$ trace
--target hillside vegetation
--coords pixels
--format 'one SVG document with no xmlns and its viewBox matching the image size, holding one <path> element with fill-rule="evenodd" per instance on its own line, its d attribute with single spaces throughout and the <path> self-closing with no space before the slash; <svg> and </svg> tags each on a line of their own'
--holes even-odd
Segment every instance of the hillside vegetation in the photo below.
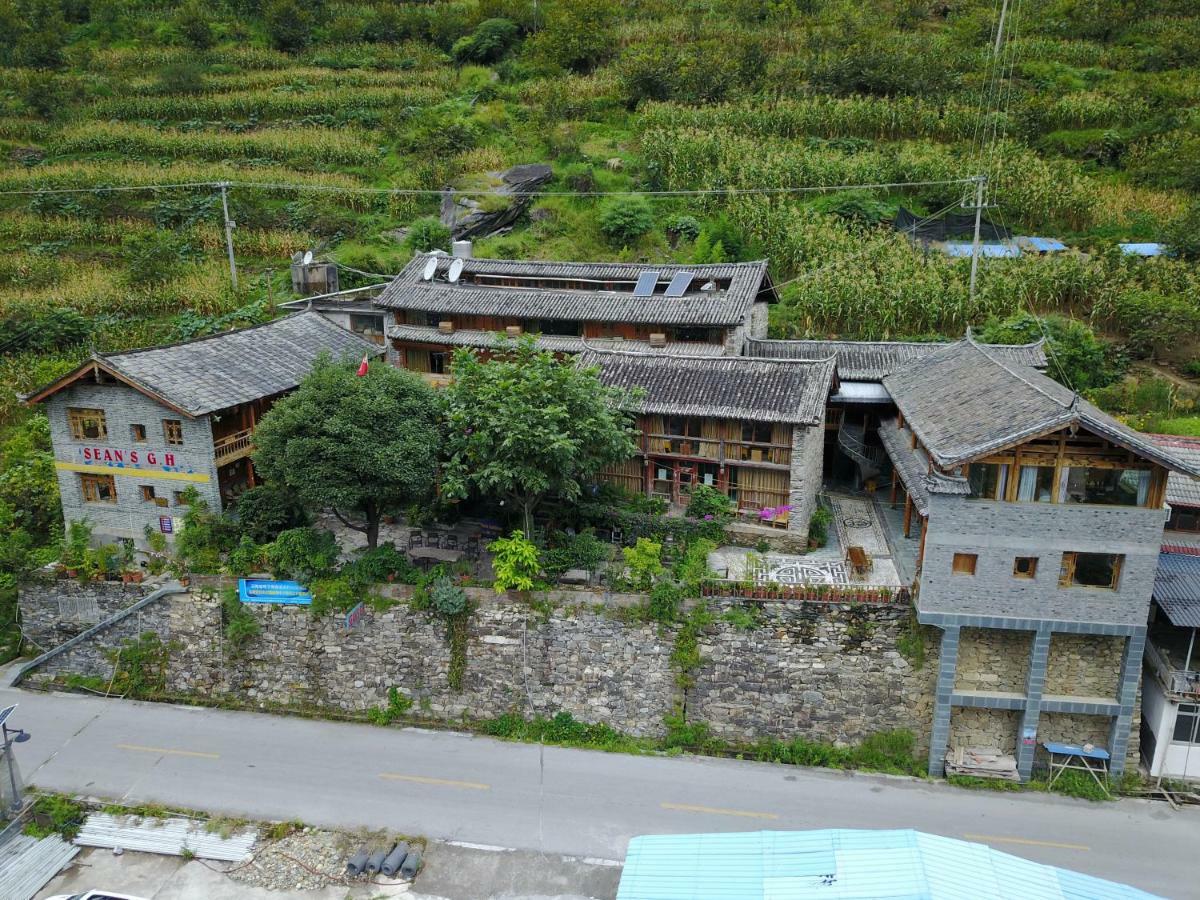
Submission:
<svg viewBox="0 0 1200 900">
<path fill-rule="evenodd" d="M 396 270 L 413 252 L 447 240 L 433 222 L 438 196 L 374 191 L 486 187 L 489 173 L 517 163 L 549 162 L 556 176 L 512 232 L 477 241 L 478 256 L 714 262 L 768 256 L 784 297 L 771 322 L 776 335 L 905 338 L 961 335 L 969 325 L 1037 337 L 1042 327 L 1028 313 L 1061 315 L 1086 324 L 1050 319 L 1055 336 L 1098 352 L 1083 370 L 1103 403 L 1142 426 L 1191 430 L 1200 312 L 1200 20 L 1192 0 L 1050 0 L 1037 6 L 1011 0 L 1001 54 L 992 56 L 999 0 L 584 0 L 326 3 L 297 0 L 0 0 L 0 425 L 10 432 L 0 456 L 0 502 L 38 542 L 55 530 L 54 513 L 32 520 L 26 508 L 56 509 L 44 431 L 13 396 L 68 369 L 88 353 L 185 338 L 262 319 L 286 292 L 289 254 L 314 247 L 341 263 L 346 287 Z M 1073 251 L 1053 257 L 985 261 L 974 300 L 968 294 L 969 263 L 916 249 L 886 224 L 900 206 L 927 215 L 957 208 L 973 189 L 963 183 L 817 193 L 779 189 L 869 183 L 953 181 L 988 174 L 988 218 L 1019 233 L 1062 238 Z M 228 181 L 241 290 L 230 288 L 217 190 L 171 184 Z M 1116 242 L 1168 241 L 1174 256 L 1144 261 L 1120 255 Z M 1141 380 L 1117 382 L 1132 360 Z M 1149 361 L 1174 369 L 1145 378 Z"/>
</svg>

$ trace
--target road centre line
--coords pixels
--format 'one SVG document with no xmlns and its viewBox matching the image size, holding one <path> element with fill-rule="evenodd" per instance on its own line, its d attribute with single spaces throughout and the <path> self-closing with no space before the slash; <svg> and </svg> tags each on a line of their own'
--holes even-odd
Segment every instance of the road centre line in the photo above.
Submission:
<svg viewBox="0 0 1200 900">
<path fill-rule="evenodd" d="M 220 758 L 219 754 L 205 752 L 151 747 L 129 744 L 118 744 L 116 748 L 130 751 L 152 753 L 162 755 L 171 755 L 198 758 L 213 759 L 215 760 Z"/>
<path fill-rule="evenodd" d="M 422 784 L 453 787 L 476 790 L 490 790 L 490 784 L 474 782 L 392 773 L 380 773 L 379 777 L 388 780 L 404 781 Z"/>
<path fill-rule="evenodd" d="M 968 840 L 986 842 L 1007 843 L 1031 846 L 1037 846 L 1084 851 L 1091 851 L 1090 847 L 1086 845 L 1013 837 L 995 836 L 967 833 L 962 836 Z"/>
<path fill-rule="evenodd" d="M 661 808 L 671 810 L 749 818 L 776 820 L 780 818 L 778 814 L 770 813 L 718 808 L 697 805 L 662 802 Z"/>
</svg>

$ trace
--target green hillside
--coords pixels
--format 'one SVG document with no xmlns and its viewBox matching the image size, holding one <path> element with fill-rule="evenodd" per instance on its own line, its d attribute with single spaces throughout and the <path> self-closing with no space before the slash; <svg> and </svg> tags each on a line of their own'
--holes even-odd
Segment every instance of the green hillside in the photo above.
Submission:
<svg viewBox="0 0 1200 900">
<path fill-rule="evenodd" d="M 420 3 L 301 2 L 297 0 L 0 0 L 0 424 L 10 428 L 0 479 L 0 505 L 21 511 L 31 492 L 50 508 L 30 471 L 46 445 L 13 396 L 64 371 L 89 352 L 189 337 L 270 315 L 268 297 L 286 293 L 289 254 L 314 247 L 361 272 L 393 273 L 418 246 L 445 239 L 427 220 L 403 243 L 393 233 L 437 212 L 437 195 L 372 191 L 486 187 L 486 174 L 519 163 L 549 162 L 556 176 L 510 233 L 477 241 L 477 256 L 705 261 L 769 257 L 784 298 L 771 324 L 777 336 L 947 337 L 1028 311 L 1067 315 L 1088 327 L 1050 326 L 1085 359 L 1076 375 L 1097 389 L 1129 369 L 1140 377 L 1101 390 L 1099 401 L 1144 427 L 1189 431 L 1200 361 L 1200 16 L 1191 0 L 1052 0 L 1038 6 L 1010 0 L 1000 54 L 992 54 L 1000 1 L 700 0 L 468 0 Z M 973 188 L 958 181 L 982 172 L 990 177 L 988 218 L 1016 233 L 1061 238 L 1075 253 L 983 262 L 976 298 L 968 295 L 968 262 L 920 251 L 886 225 L 901 205 L 924 216 L 957 208 Z M 229 286 L 217 191 L 168 185 L 228 180 L 241 290 Z M 1147 261 L 1120 255 L 1118 241 L 1166 241 L 1175 255 Z M 898 182 L 936 182 L 905 188 L 811 191 L 789 189 Z M 38 534 L 52 527 L 53 510 L 36 521 L 16 520 Z M 1035 336 L 1041 328 L 1027 319 L 1005 333 Z M 98 187 L 123 190 L 46 193 L 46 189 Z M 343 269 L 343 286 L 373 280 Z"/>
</svg>

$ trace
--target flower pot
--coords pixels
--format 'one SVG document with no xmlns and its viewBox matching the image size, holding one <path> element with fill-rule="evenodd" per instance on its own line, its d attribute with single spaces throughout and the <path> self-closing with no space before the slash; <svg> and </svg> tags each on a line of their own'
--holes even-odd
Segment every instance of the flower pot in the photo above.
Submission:
<svg viewBox="0 0 1200 900">
<path fill-rule="evenodd" d="M 184 575 L 177 579 L 181 586 L 186 587 L 190 585 L 191 581 L 190 576 Z"/>
<path fill-rule="evenodd" d="M 64 571 L 66 578 L 76 578 L 78 575 L 78 570 L 73 568 L 65 568 Z"/>
<path fill-rule="evenodd" d="M 130 570 L 122 573 L 122 582 L 125 584 L 138 584 L 142 582 L 145 574 L 140 570 Z"/>
</svg>

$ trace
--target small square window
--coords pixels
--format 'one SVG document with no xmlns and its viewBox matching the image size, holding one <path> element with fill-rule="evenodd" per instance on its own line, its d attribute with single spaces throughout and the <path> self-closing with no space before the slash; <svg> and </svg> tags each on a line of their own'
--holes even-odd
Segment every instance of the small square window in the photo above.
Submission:
<svg viewBox="0 0 1200 900">
<path fill-rule="evenodd" d="M 1038 559 L 1034 557 L 1016 557 L 1014 563 L 1013 575 L 1017 578 L 1031 579 L 1035 578 L 1036 574 Z"/>
<path fill-rule="evenodd" d="M 85 502 L 109 503 L 113 504 L 117 503 L 117 497 L 114 477 L 110 475 L 88 474 L 80 474 L 81 493 Z"/>
<path fill-rule="evenodd" d="M 184 444 L 183 437 L 182 420 L 165 419 L 162 421 L 165 442 L 169 445 L 180 445 Z"/>
<path fill-rule="evenodd" d="M 953 559 L 953 565 L 952 570 L 954 575 L 975 575 L 978 555 L 971 553 L 955 553 Z"/>
<path fill-rule="evenodd" d="M 152 502 L 155 500 L 155 487 L 148 485 L 141 485 L 140 490 L 143 501 Z"/>
<path fill-rule="evenodd" d="M 183 496 L 183 491 L 173 491 L 172 496 L 172 501 L 174 506 L 180 506 L 184 505 Z"/>
<path fill-rule="evenodd" d="M 144 424 L 135 424 L 130 424 L 131 439 L 133 442 L 140 443 L 146 442 L 147 438 L 146 428 Z"/>
</svg>

